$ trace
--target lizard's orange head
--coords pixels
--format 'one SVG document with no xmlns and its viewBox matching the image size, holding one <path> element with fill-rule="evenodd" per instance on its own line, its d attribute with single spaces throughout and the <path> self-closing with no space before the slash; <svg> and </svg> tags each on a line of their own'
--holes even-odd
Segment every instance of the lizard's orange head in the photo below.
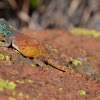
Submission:
<svg viewBox="0 0 100 100">
<path fill-rule="evenodd" d="M 13 31 L 13 30 L 14 29 L 10 28 L 10 25 L 5 19 L 1 18 L 0 19 L 0 33 L 1 33 L 6 36 L 10 35 Z"/>
</svg>

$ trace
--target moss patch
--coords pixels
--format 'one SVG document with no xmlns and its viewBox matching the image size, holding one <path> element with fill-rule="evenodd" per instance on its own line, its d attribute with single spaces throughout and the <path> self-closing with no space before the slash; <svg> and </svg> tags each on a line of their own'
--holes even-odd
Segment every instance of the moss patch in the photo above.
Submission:
<svg viewBox="0 0 100 100">
<path fill-rule="evenodd" d="M 70 59 L 75 66 L 82 65 L 82 62 L 78 60 L 74 59 L 71 57 L 70 58 Z"/>
<path fill-rule="evenodd" d="M 1 78 L 0 79 L 0 91 L 3 91 L 3 88 L 5 88 L 9 90 L 13 90 L 16 86 L 16 85 L 13 81 L 9 82 L 9 80 L 5 80 Z"/>
<path fill-rule="evenodd" d="M 79 35 L 92 35 L 94 37 L 99 37 L 100 35 L 100 31 L 98 31 L 91 29 L 91 30 L 83 28 L 75 28 L 70 31 L 72 34 Z"/>
<path fill-rule="evenodd" d="M 78 93 L 84 96 L 86 96 L 86 91 L 82 90 L 79 90 Z"/>
</svg>

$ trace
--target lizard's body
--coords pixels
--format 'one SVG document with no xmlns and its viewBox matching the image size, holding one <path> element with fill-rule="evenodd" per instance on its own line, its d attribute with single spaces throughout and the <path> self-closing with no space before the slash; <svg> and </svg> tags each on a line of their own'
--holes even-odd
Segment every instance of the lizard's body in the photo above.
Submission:
<svg viewBox="0 0 100 100">
<path fill-rule="evenodd" d="M 51 55 L 50 52 L 45 45 L 45 44 L 42 43 L 33 38 L 29 37 L 30 36 L 24 35 L 25 34 L 19 32 L 10 25 L 5 19 L 1 18 L 0 21 L 0 33 L 2 33 L 5 37 L 5 42 L 0 43 L 0 46 L 5 46 L 7 47 L 11 45 L 25 56 L 27 57 L 34 58 L 34 61 L 38 64 L 43 67 L 44 65 L 45 67 L 45 63 L 42 61 L 45 61 L 50 64 L 56 68 L 61 69 L 59 70 L 67 71 L 67 66 L 59 63 L 58 61 L 53 60 Z"/>
</svg>

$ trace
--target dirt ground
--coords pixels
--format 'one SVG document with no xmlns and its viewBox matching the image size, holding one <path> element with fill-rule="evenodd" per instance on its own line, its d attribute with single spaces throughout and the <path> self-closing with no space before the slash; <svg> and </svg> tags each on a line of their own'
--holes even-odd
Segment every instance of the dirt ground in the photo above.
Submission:
<svg viewBox="0 0 100 100">
<path fill-rule="evenodd" d="M 33 59 L 30 59 L 21 55 L 18 51 L 11 47 L 7 48 L 0 48 L 0 100 L 100 100 L 100 37 L 98 37 L 94 38 L 93 36 L 89 35 L 82 36 L 82 35 L 79 36 L 73 35 L 69 32 L 65 30 L 42 30 L 36 31 L 25 28 L 21 30 L 21 32 L 47 44 L 52 45 L 51 48 L 53 47 L 58 49 L 62 54 L 63 55 L 67 54 L 66 55 L 67 58 L 74 59 L 71 63 L 73 63 L 73 66 L 69 66 L 67 67 L 71 70 L 68 72 L 64 72 L 60 70 L 56 69 L 49 65 L 48 67 L 44 67 L 43 69 L 34 62 Z"/>
</svg>

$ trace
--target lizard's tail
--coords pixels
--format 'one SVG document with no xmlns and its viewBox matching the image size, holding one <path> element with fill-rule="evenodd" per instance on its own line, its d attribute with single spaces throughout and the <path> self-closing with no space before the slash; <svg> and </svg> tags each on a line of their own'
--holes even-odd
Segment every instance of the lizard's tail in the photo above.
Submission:
<svg viewBox="0 0 100 100">
<path fill-rule="evenodd" d="M 60 62 L 53 59 L 48 59 L 48 63 L 54 67 L 60 70 L 66 72 L 64 71 L 68 72 L 69 71 L 69 67 L 68 69 L 67 65 L 60 63 Z"/>
</svg>

